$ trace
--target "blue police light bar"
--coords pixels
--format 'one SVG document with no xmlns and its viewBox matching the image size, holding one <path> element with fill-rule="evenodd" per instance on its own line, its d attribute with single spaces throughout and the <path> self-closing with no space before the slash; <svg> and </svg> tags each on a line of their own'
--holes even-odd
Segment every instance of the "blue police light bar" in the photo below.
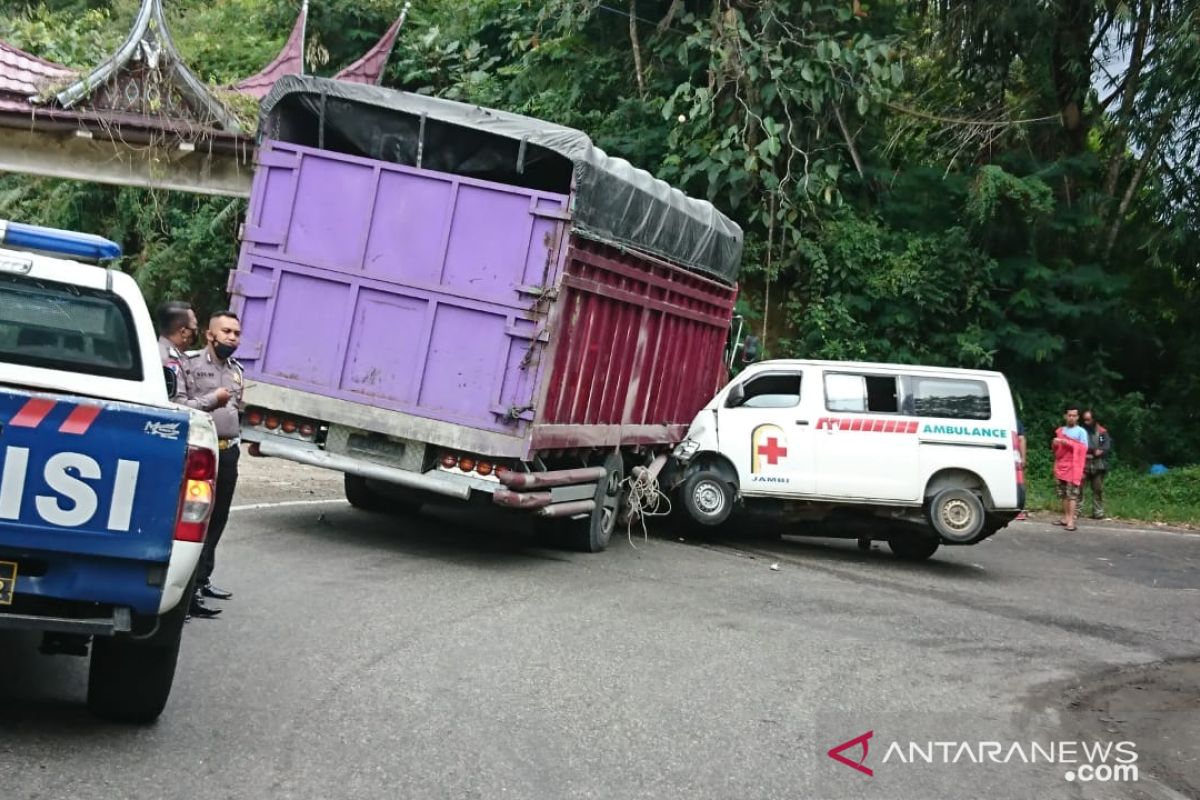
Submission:
<svg viewBox="0 0 1200 800">
<path fill-rule="evenodd" d="M 96 235 L 0 220 L 0 244 L 17 249 L 30 250 L 92 261 L 116 259 L 122 256 L 122 249 L 119 244 Z"/>
</svg>

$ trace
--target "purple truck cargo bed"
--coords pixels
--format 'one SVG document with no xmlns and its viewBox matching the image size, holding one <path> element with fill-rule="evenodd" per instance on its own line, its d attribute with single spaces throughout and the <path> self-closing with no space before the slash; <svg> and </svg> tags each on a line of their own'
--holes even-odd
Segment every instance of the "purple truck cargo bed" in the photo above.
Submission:
<svg viewBox="0 0 1200 800">
<path fill-rule="evenodd" d="M 240 260 L 229 287 L 243 319 L 243 343 L 238 353 L 249 379 L 517 437 L 524 436 L 541 367 L 523 368 L 538 333 L 531 303 L 539 287 L 555 284 L 568 197 L 518 188 L 270 141 L 260 152 Z"/>
<path fill-rule="evenodd" d="M 535 450 L 673 442 L 724 378 L 720 361 L 736 289 L 643 255 L 577 239 L 569 232 L 569 197 L 269 140 L 260 150 L 238 267 L 228 286 L 244 327 L 239 356 L 250 382 L 396 413 L 405 435 L 448 448 L 470 441 L 485 455 L 528 458 Z"/>
</svg>

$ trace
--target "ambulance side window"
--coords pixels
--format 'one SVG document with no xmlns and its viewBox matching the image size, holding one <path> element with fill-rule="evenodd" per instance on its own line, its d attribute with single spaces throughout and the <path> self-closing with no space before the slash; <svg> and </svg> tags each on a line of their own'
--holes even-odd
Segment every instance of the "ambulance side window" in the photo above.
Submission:
<svg viewBox="0 0 1200 800">
<path fill-rule="evenodd" d="M 745 399 L 739 406 L 745 408 L 790 408 L 799 405 L 800 399 L 801 374 L 768 374 L 754 377 L 744 385 Z"/>
<path fill-rule="evenodd" d="M 897 379 L 892 376 L 877 376 L 836 373 L 828 373 L 825 377 L 826 407 L 828 411 L 867 413 L 897 413 L 899 409 L 899 396 Z"/>
<path fill-rule="evenodd" d="M 952 419 L 987 420 L 991 418 L 990 396 L 986 382 L 976 380 L 912 377 L 910 390 L 913 400 L 914 411 L 916 416 Z"/>
</svg>

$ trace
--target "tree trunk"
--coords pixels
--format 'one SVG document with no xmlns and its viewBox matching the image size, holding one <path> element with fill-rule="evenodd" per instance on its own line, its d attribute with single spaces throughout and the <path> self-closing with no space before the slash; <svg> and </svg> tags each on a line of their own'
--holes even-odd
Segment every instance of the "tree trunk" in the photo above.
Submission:
<svg viewBox="0 0 1200 800">
<path fill-rule="evenodd" d="M 1120 204 L 1111 222 L 1104 253 L 1104 260 L 1108 261 L 1114 248 L 1125 216 L 1152 160 L 1156 157 L 1161 142 L 1171 125 L 1176 109 L 1171 107 L 1165 110 L 1144 153 L 1140 159 L 1123 196 Z"/>
<path fill-rule="evenodd" d="M 657 28 L 660 33 L 668 29 L 671 25 L 683 4 L 683 0 L 672 0 L 671 4 L 664 16 L 658 24 Z"/>
<path fill-rule="evenodd" d="M 1118 180 L 1127 149 L 1128 133 L 1139 81 L 1151 16 L 1151 2 L 1144 0 L 1138 19 L 1135 35 L 1130 54 L 1130 62 L 1124 81 L 1124 87 L 1115 136 L 1115 151 L 1112 156 L 1104 186 L 1105 195 L 1112 199 L 1115 195 Z"/>
<path fill-rule="evenodd" d="M 833 112 L 847 146 L 855 168 L 860 178 L 865 178 L 865 176 L 862 162 L 849 130 L 844 120 L 842 113 L 835 103 L 833 106 Z"/>
<path fill-rule="evenodd" d="M 637 28 L 637 7 L 636 0 L 630 0 L 629 21 L 630 38 L 634 57 L 635 73 L 636 80 L 640 96 L 645 98 L 645 89 L 642 72 L 642 59 Z"/>
<path fill-rule="evenodd" d="M 1083 106 L 1090 83 L 1091 71 L 1091 40 L 1096 21 L 1094 4 L 1091 0 L 1061 0 L 1052 43 L 1051 70 L 1055 94 L 1067 140 L 1067 151 L 1072 154 L 1082 153 L 1086 147 L 1088 126 L 1083 115 Z"/>
</svg>

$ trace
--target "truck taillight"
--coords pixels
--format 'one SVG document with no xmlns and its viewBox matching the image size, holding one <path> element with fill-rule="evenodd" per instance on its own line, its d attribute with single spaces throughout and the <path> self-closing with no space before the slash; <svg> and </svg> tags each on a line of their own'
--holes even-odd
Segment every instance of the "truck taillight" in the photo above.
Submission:
<svg viewBox="0 0 1200 800">
<path fill-rule="evenodd" d="M 252 428 L 264 429 L 276 434 L 282 434 L 293 438 L 314 439 L 320 431 L 319 423 L 300 417 L 291 417 L 280 413 L 258 408 L 251 408 L 245 412 L 243 420 L 245 425 Z"/>
<path fill-rule="evenodd" d="M 202 542 L 206 533 L 215 495 L 216 457 L 213 451 L 200 448 L 189 448 L 174 538 L 179 541 Z"/>
<path fill-rule="evenodd" d="M 469 454 L 461 454 L 448 451 L 443 451 L 440 456 L 438 462 L 443 469 L 460 471 L 464 473 L 473 473 L 483 477 L 497 476 L 509 469 L 504 465 Z"/>
</svg>

